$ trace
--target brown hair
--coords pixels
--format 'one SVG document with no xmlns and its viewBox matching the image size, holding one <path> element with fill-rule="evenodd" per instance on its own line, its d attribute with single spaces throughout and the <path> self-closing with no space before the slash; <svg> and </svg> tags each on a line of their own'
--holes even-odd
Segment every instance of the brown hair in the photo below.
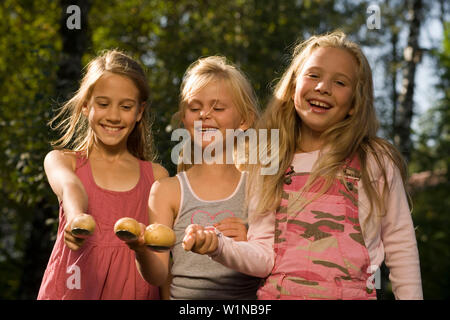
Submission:
<svg viewBox="0 0 450 320">
<path fill-rule="evenodd" d="M 101 54 L 89 62 L 79 88 L 73 97 L 62 106 L 54 118 L 50 120 L 49 124 L 51 128 L 61 133 L 61 137 L 50 143 L 57 149 L 69 149 L 73 151 L 84 151 L 88 155 L 93 143 L 93 131 L 90 127 L 86 118 L 82 113 L 82 108 L 90 98 L 94 87 L 98 80 L 107 72 L 124 76 L 132 80 L 139 92 L 139 104 L 145 103 L 142 119 L 137 123 L 127 140 L 127 147 L 129 152 L 136 157 L 142 160 L 152 161 L 155 157 L 153 143 L 153 137 L 151 133 L 151 121 L 149 118 L 149 96 L 150 92 L 145 72 L 139 63 L 125 53 L 115 49 L 105 51 Z"/>
</svg>

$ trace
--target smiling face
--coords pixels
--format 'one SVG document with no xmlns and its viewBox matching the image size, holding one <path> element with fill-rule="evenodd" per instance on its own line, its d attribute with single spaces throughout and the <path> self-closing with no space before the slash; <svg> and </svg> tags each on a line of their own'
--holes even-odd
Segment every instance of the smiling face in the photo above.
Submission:
<svg viewBox="0 0 450 320">
<path fill-rule="evenodd" d="M 184 112 L 183 120 L 184 127 L 188 130 L 192 137 L 194 137 L 194 121 L 201 121 L 201 127 L 202 145 L 203 148 L 210 144 L 210 138 L 219 130 L 225 140 L 226 136 L 226 129 L 247 129 L 245 122 L 241 117 L 233 101 L 229 87 L 224 80 L 216 80 L 195 91 L 187 100 L 187 106 Z"/>
<path fill-rule="evenodd" d="M 144 108 L 139 102 L 139 92 L 133 81 L 126 77 L 112 73 L 107 72 L 96 82 L 90 98 L 82 110 L 83 114 L 88 118 L 89 124 L 93 130 L 95 135 L 95 142 L 97 146 L 126 148 L 128 137 L 134 129 L 136 122 L 141 120 Z"/>
<path fill-rule="evenodd" d="M 347 51 L 342 49 L 330 47 L 321 47 L 314 50 L 310 56 L 305 62 L 301 71 L 296 80 L 296 86 L 294 96 L 294 102 L 296 111 L 302 122 L 301 128 L 302 140 L 309 138 L 318 139 L 321 133 L 353 113 L 352 100 L 357 77 L 357 60 Z"/>
</svg>

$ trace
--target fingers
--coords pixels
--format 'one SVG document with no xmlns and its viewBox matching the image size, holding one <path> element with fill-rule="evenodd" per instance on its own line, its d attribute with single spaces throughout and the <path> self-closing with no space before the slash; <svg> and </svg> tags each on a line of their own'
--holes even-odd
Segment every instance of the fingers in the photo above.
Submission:
<svg viewBox="0 0 450 320">
<path fill-rule="evenodd" d="M 196 239 L 195 233 L 202 227 L 198 225 L 190 225 L 186 228 L 185 232 L 185 236 L 184 236 L 182 245 L 183 247 L 186 251 L 190 251 L 193 247 L 195 243 Z"/>
<path fill-rule="evenodd" d="M 230 217 L 232 218 L 228 218 L 224 219 L 219 223 L 214 226 L 223 234 L 223 235 L 231 238 L 236 241 L 247 241 L 247 228 L 243 221 L 239 218 L 235 217 Z"/>
<path fill-rule="evenodd" d="M 244 230 L 246 231 L 247 229 L 245 225 L 238 223 L 229 223 L 223 224 L 221 223 L 217 225 L 216 228 L 223 233 L 228 232 L 226 231 Z"/>
<path fill-rule="evenodd" d="M 135 251 L 139 251 L 144 250 L 146 249 L 144 236 L 146 227 L 144 224 L 140 223 L 139 224 L 140 228 L 140 232 L 138 238 L 136 239 L 125 241 L 129 248 Z"/>
<path fill-rule="evenodd" d="M 215 230 L 213 229 L 209 229 L 208 231 L 207 229 L 208 235 L 208 237 L 212 240 L 208 243 L 210 244 L 203 250 L 207 250 L 204 252 L 208 254 L 215 252 L 218 247 L 218 237 Z"/>
<path fill-rule="evenodd" d="M 64 242 L 70 249 L 75 251 L 81 248 L 84 244 L 86 239 L 94 232 L 96 224 L 94 219 L 91 215 L 84 213 L 78 213 L 70 215 L 64 229 Z M 75 235 L 75 230 L 80 232 Z M 71 231 L 74 230 L 74 232 Z"/>
<path fill-rule="evenodd" d="M 64 242 L 70 249 L 75 251 L 80 249 L 84 244 L 86 240 L 87 236 L 81 237 L 73 234 L 72 231 L 73 223 L 73 219 L 71 222 L 66 224 L 64 231 Z M 131 250 L 137 251 L 146 249 L 144 235 L 146 226 L 140 222 L 139 225 L 140 231 L 137 239 L 132 239 L 124 241 L 128 246 Z M 88 214 L 83 214 L 86 216 Z"/>
<path fill-rule="evenodd" d="M 243 220 L 241 218 L 235 217 L 228 217 L 222 220 L 218 223 L 216 224 L 236 223 L 239 223 L 244 224 Z"/>
<path fill-rule="evenodd" d="M 223 230 L 218 228 L 219 231 L 225 236 L 233 239 L 236 241 L 238 241 L 234 238 L 241 238 L 244 236 L 246 236 L 246 232 L 243 230 L 233 229 Z"/>
<path fill-rule="evenodd" d="M 78 238 L 86 238 L 93 234 L 94 230 L 95 230 L 96 224 L 94 219 L 91 215 L 84 213 L 78 213 L 76 214 L 71 216 L 70 225 L 71 230 L 73 235 Z"/>
<path fill-rule="evenodd" d="M 140 228 L 140 232 L 139 237 L 140 238 L 144 239 L 144 235 L 145 233 L 146 227 L 143 223 L 139 223 Z"/>
<path fill-rule="evenodd" d="M 232 218 L 227 218 L 216 224 L 214 226 L 222 232 L 228 230 L 246 230 L 246 226 L 242 219 L 235 217 L 230 217 Z"/>
<path fill-rule="evenodd" d="M 208 239 L 206 235 L 206 230 L 198 230 L 195 234 L 195 241 L 191 250 L 194 252 L 201 254 L 205 253 L 203 251 L 203 250 L 207 245 L 208 247 Z"/>
<path fill-rule="evenodd" d="M 215 229 L 204 229 L 202 230 L 198 230 L 195 234 L 195 238 L 196 240 L 194 245 L 192 249 L 192 251 L 200 254 L 207 254 L 211 253 L 215 251 L 218 245 L 218 241 L 217 236 L 214 230 Z"/>
<path fill-rule="evenodd" d="M 197 225 L 190 225 L 186 230 L 186 234 L 183 240 L 183 248 L 187 251 L 192 251 L 196 253 L 202 254 L 206 254 L 214 252 L 218 246 L 218 238 L 216 234 L 215 230 L 210 228 L 206 229 L 204 227 Z"/>
<path fill-rule="evenodd" d="M 74 237 L 70 231 L 67 227 L 64 231 L 64 241 L 67 246 L 72 250 L 75 251 L 81 248 L 83 245 L 86 239 L 78 238 L 79 237 Z"/>
</svg>

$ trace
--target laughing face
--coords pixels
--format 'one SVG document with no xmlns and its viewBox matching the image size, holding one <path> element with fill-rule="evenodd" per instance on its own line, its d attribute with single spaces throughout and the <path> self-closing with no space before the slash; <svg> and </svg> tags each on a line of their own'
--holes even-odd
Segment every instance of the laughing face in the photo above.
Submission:
<svg viewBox="0 0 450 320">
<path fill-rule="evenodd" d="M 110 147 L 121 147 L 126 148 L 127 139 L 137 123 L 142 117 L 144 108 L 139 103 L 139 92 L 133 81 L 126 77 L 111 73 L 106 73 L 96 82 L 90 98 L 82 110 L 83 114 L 88 118 L 89 123 L 95 134 L 95 142 L 97 146 Z"/>
<path fill-rule="evenodd" d="M 351 54 L 345 50 L 331 47 L 322 47 L 314 50 L 310 56 L 305 62 L 301 71 L 297 78 L 294 96 L 294 102 L 296 111 L 302 122 L 301 129 L 302 139 L 306 138 L 319 139 L 321 133 L 353 113 L 352 99 L 357 77 L 357 61 Z"/>
<path fill-rule="evenodd" d="M 218 130 L 221 133 L 223 138 L 226 139 L 226 129 L 246 129 L 245 124 L 237 110 L 231 97 L 229 86 L 223 81 L 215 81 L 210 83 L 198 90 L 191 96 L 187 99 L 187 107 L 184 113 L 183 121 L 184 127 L 188 130 L 192 137 L 194 137 L 194 131 L 197 130 L 197 135 L 201 135 L 202 139 L 202 149 L 210 144 Z M 194 121 L 201 121 L 201 127 L 194 127 Z"/>
</svg>

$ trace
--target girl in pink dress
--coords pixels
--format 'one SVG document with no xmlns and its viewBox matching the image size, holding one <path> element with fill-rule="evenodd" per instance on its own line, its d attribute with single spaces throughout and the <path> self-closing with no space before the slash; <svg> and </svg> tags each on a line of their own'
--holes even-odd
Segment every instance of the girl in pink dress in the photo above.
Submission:
<svg viewBox="0 0 450 320">
<path fill-rule="evenodd" d="M 369 64 L 360 47 L 340 31 L 329 34 L 312 37 L 295 48 L 292 62 L 277 85 L 273 96 L 257 127 L 261 129 L 279 129 L 279 144 L 272 150 L 270 140 L 257 147 L 268 148 L 278 165 L 278 172 L 274 175 L 260 175 L 262 163 L 250 168 L 249 185 L 250 200 L 248 242 L 240 243 L 204 230 L 200 226 L 192 225 L 187 228 L 184 243 L 185 249 L 208 254 L 215 260 L 246 274 L 267 278 L 258 291 L 258 299 L 376 299 L 375 272 L 384 260 L 389 268 L 393 292 L 397 299 L 422 299 L 422 292 L 419 259 L 413 224 L 405 191 L 406 168 L 400 153 L 388 142 L 376 136 L 378 125 L 374 108 L 372 76 Z"/>
<path fill-rule="evenodd" d="M 58 235 L 39 290 L 38 299 L 159 299 L 158 288 L 150 285 L 142 278 L 136 268 L 134 255 L 123 242 L 116 237 L 113 230 L 114 223 L 120 218 L 129 216 L 144 224 L 149 224 L 148 202 L 150 189 L 155 180 L 168 175 L 167 171 L 160 165 L 150 162 L 154 158 L 151 146 L 150 124 L 147 120 L 149 92 L 145 73 L 138 63 L 122 52 L 111 49 L 89 63 L 79 89 L 72 99 L 67 102 L 52 121 L 63 135 L 52 144 L 57 148 L 45 156 L 44 167 L 48 180 L 60 203 Z M 92 235 L 84 239 L 71 233 L 71 225 L 74 218 L 88 215 L 94 219 L 96 226 Z"/>
</svg>

